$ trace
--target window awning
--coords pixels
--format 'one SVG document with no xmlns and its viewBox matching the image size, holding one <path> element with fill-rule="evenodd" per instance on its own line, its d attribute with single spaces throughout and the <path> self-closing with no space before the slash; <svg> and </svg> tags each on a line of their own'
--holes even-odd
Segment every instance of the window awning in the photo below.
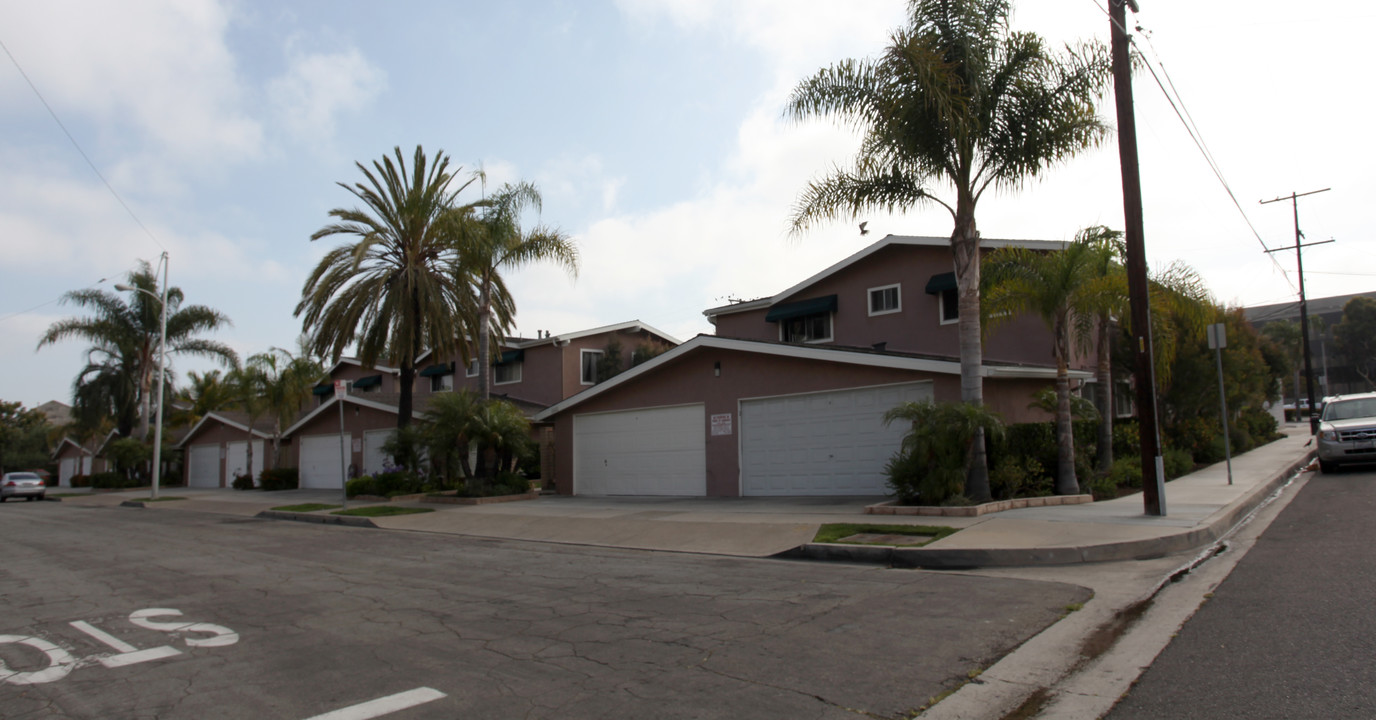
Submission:
<svg viewBox="0 0 1376 720">
<path fill-rule="evenodd" d="M 354 381 L 352 384 L 353 388 L 361 390 L 380 386 L 382 382 L 382 376 L 380 375 L 367 376 Z"/>
<path fill-rule="evenodd" d="M 429 377 L 446 375 L 454 373 L 454 363 L 445 363 L 443 364 L 434 364 L 427 367 L 420 371 L 419 374 L 422 377 Z"/>
<path fill-rule="evenodd" d="M 506 364 L 516 362 L 523 360 L 524 352 L 523 348 L 512 350 L 504 351 L 494 363 L 496 365 Z"/>
<path fill-rule="evenodd" d="M 313 390 L 313 394 L 319 396 L 328 395 L 333 393 L 333 386 L 332 382 L 323 382 L 314 386 Z"/>
<path fill-rule="evenodd" d="M 957 284 L 955 272 L 947 272 L 933 275 L 926 284 L 925 291 L 928 294 L 936 295 L 943 292 L 957 289 Z"/>
<path fill-rule="evenodd" d="M 837 308 L 837 294 L 832 295 L 776 305 L 770 309 L 765 318 L 766 322 L 776 322 L 804 316 L 827 312 L 834 312 Z"/>
</svg>

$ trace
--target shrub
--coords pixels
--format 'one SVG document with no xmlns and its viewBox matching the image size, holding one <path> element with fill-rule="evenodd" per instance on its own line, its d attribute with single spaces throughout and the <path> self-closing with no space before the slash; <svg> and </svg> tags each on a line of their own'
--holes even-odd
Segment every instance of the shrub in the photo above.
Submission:
<svg viewBox="0 0 1376 720">
<path fill-rule="evenodd" d="M 1082 487 L 1093 495 L 1096 500 L 1112 499 L 1117 496 L 1119 485 L 1112 472 L 1102 474 L 1093 474 L 1087 477 L 1086 482 L 1082 483 Z"/>
<path fill-rule="evenodd" d="M 957 403 L 910 402 L 902 404 L 886 413 L 885 423 L 901 421 L 910 425 L 899 450 L 885 466 L 889 486 L 902 502 L 938 505 L 961 493 L 971 459 L 973 440 L 978 430 L 983 428 L 990 446 L 999 446 L 1004 442 L 1003 426 L 996 415 L 984 407 Z"/>
<path fill-rule="evenodd" d="M 377 494 L 387 497 L 420 493 L 423 489 L 423 482 L 419 476 L 413 473 L 402 470 L 380 473 L 373 478 Z"/>
<path fill-rule="evenodd" d="M 1052 494 L 1054 487 L 1054 480 L 1037 459 L 1028 457 L 1016 457 L 1006 454 L 993 468 L 990 472 L 991 491 L 995 498 L 1004 499 L 1016 497 L 1042 496 Z"/>
<path fill-rule="evenodd" d="M 1281 437 L 1277 420 L 1270 412 L 1255 406 L 1246 406 L 1239 412 L 1236 424 L 1245 429 L 1250 433 L 1258 445 L 1268 443 Z"/>
<path fill-rule="evenodd" d="M 356 497 L 361 495 L 366 496 L 382 496 L 378 491 L 374 476 L 366 475 L 347 480 L 346 485 L 346 496 L 350 498 Z"/>
<path fill-rule="evenodd" d="M 1163 463 L 1166 480 L 1177 478 L 1190 472 L 1194 469 L 1194 462 L 1190 453 L 1180 449 L 1168 449 L 1163 454 Z"/>
<path fill-rule="evenodd" d="M 117 489 L 137 487 L 139 483 L 138 479 L 131 478 L 118 471 L 109 471 L 93 474 L 90 478 L 90 487 L 104 489 Z"/>
<path fill-rule="evenodd" d="M 299 476 L 298 469 L 293 467 L 281 467 L 277 468 L 266 469 L 261 472 L 259 479 L 261 489 L 265 491 L 275 491 L 297 489 L 299 485 Z"/>
<path fill-rule="evenodd" d="M 73 475 L 69 480 L 70 486 L 74 488 L 85 487 L 91 487 L 91 476 L 78 474 L 80 475 Z"/>
<path fill-rule="evenodd" d="M 1106 478 L 1106 483 L 1110 483 L 1114 487 L 1137 489 L 1142 487 L 1141 459 L 1137 456 L 1125 456 L 1115 460 Z"/>
<path fill-rule="evenodd" d="M 1140 455 L 1141 451 L 1140 434 L 1140 427 L 1136 419 L 1116 419 L 1113 426 L 1113 450 L 1115 458 Z"/>
<path fill-rule="evenodd" d="M 238 474 L 236 473 L 232 482 L 232 488 L 236 490 L 251 490 L 255 488 L 253 481 L 252 475 L 248 473 Z"/>
</svg>

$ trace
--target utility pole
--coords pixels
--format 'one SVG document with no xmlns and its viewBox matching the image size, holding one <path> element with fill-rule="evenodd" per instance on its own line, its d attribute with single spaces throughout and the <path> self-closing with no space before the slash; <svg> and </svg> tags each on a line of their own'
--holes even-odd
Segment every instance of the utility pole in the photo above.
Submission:
<svg viewBox="0 0 1376 720">
<path fill-rule="evenodd" d="M 1295 244 L 1293 248 L 1296 252 L 1297 262 L 1303 360 L 1311 435 L 1317 434 L 1319 422 L 1316 406 L 1312 372 L 1311 349 L 1309 337 L 1309 325 L 1302 259 L 1302 248 L 1334 242 L 1330 240 L 1307 244 L 1302 243 L 1303 236 L 1298 223 L 1297 198 L 1329 191 L 1331 187 L 1323 189 L 1299 194 L 1292 192 L 1291 196 L 1279 197 L 1268 201 L 1262 200 L 1259 204 L 1269 204 L 1289 199 L 1292 203 L 1295 235 Z M 1265 251 L 1271 253 L 1292 248 L 1276 248 Z M 1298 418 L 1298 398 L 1296 412 Z"/>
<path fill-rule="evenodd" d="M 1134 341 L 1134 378 L 1140 433 L 1144 510 L 1146 515 L 1165 516 L 1164 471 L 1160 449 L 1154 376 L 1154 352 L 1152 344 L 1148 281 L 1144 244 L 1144 227 L 1131 81 L 1131 68 L 1126 20 L 1127 6 L 1139 13 L 1137 0 L 1110 0 L 1112 64 L 1114 81 L 1125 221 L 1126 261 L 1129 289 L 1131 328 Z"/>
</svg>

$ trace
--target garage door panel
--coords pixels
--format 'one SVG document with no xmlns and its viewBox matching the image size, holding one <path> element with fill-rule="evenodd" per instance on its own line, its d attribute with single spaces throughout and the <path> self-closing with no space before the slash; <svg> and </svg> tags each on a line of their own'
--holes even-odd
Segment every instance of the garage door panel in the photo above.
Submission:
<svg viewBox="0 0 1376 720">
<path fill-rule="evenodd" d="M 574 493 L 585 495 L 680 495 L 698 496 L 706 494 L 705 413 L 703 406 L 696 405 L 574 416 Z"/>
<path fill-rule="evenodd" d="M 746 495 L 882 495 L 888 493 L 883 468 L 899 446 L 905 430 L 902 425 L 884 426 L 883 414 L 899 403 L 932 399 L 931 383 L 919 383 L 835 391 L 796 396 L 750 400 L 741 402 L 741 459 L 742 493 Z"/>
<path fill-rule="evenodd" d="M 216 444 L 191 445 L 189 455 L 189 469 L 188 486 L 206 488 L 220 488 L 220 445 Z"/>
<path fill-rule="evenodd" d="M 248 443 L 245 441 L 229 442 L 226 449 L 226 475 L 227 481 L 232 483 L 234 476 L 238 474 L 243 474 L 248 466 Z M 251 474 L 256 484 L 259 477 L 264 467 L 264 444 L 262 440 L 254 440 L 253 445 L 253 469 Z"/>
<path fill-rule="evenodd" d="M 351 436 L 344 434 L 344 444 L 341 444 L 341 436 L 337 435 L 311 436 L 303 437 L 301 442 L 299 475 L 301 488 L 332 489 L 341 489 L 343 484 L 342 453 L 351 441 Z"/>
</svg>

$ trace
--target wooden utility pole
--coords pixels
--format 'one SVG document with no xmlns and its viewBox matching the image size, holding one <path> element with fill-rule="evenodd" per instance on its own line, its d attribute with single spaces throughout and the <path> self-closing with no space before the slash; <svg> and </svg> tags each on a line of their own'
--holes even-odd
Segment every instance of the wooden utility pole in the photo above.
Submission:
<svg viewBox="0 0 1376 720">
<path fill-rule="evenodd" d="M 1292 202 L 1295 236 L 1295 244 L 1293 248 L 1296 252 L 1297 262 L 1303 361 L 1311 435 L 1318 433 L 1319 419 L 1315 399 L 1312 370 L 1311 351 L 1309 336 L 1309 325 L 1302 259 L 1302 247 L 1331 243 L 1335 241 L 1329 240 L 1306 244 L 1302 243 L 1303 236 L 1298 223 L 1297 198 L 1301 197 L 1326 192 L 1332 188 L 1326 188 L 1299 194 L 1293 192 L 1290 196 L 1280 197 L 1267 201 L 1260 201 L 1260 204 L 1268 204 L 1288 199 Z M 1296 418 L 1299 419 L 1299 399 L 1296 398 Z M 1292 248 L 1267 249 L 1269 253 Z"/>
<path fill-rule="evenodd" d="M 1134 378 L 1140 433 L 1144 510 L 1146 515 L 1165 516 L 1164 473 L 1160 449 L 1154 376 L 1154 353 L 1151 334 L 1151 317 L 1144 243 L 1144 227 L 1132 91 L 1129 40 L 1126 28 L 1126 7 L 1139 12 L 1137 0 L 1110 0 L 1112 62 L 1118 127 L 1118 135 L 1124 206 L 1126 256 L 1134 359 Z"/>
</svg>

